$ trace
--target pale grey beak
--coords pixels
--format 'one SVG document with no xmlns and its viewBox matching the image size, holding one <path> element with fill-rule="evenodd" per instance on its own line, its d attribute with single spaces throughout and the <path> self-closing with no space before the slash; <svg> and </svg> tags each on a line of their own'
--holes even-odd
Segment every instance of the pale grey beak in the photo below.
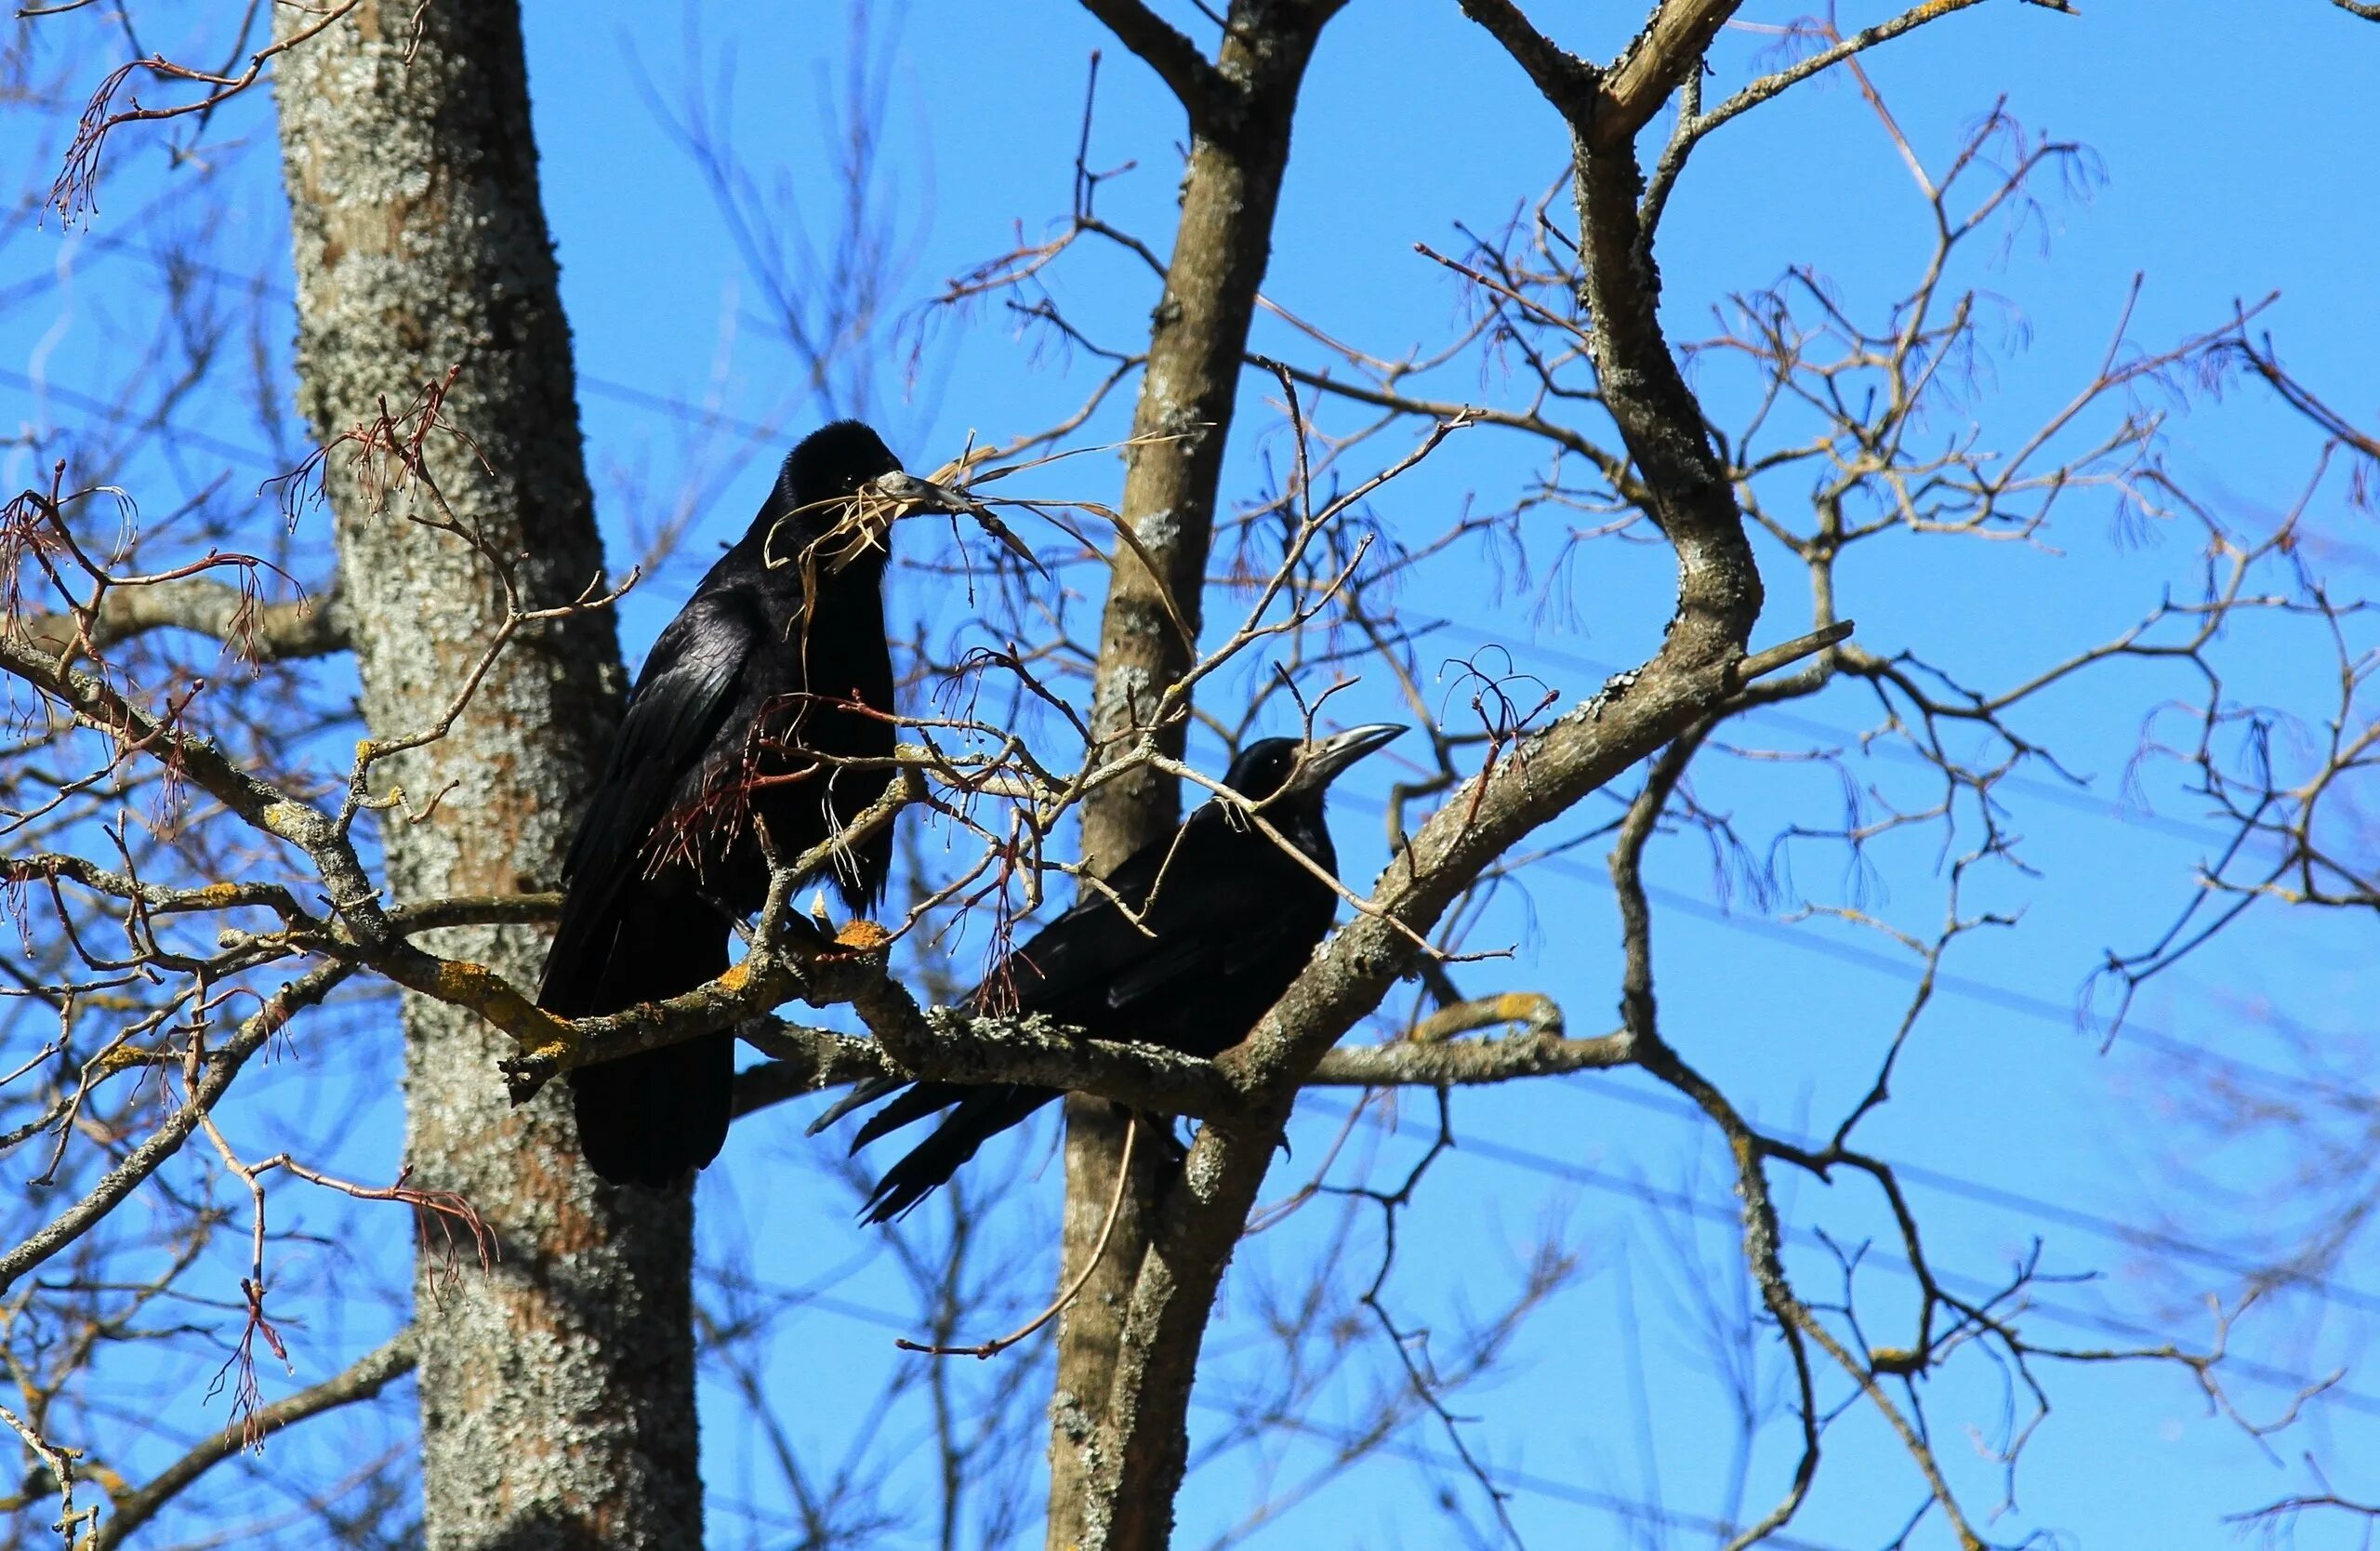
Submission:
<svg viewBox="0 0 2380 1551">
<path fill-rule="evenodd" d="M 1353 764 L 1387 745 L 1408 729 L 1404 724 L 1380 723 L 1357 726 L 1307 745 L 1299 766 L 1288 783 L 1286 790 L 1303 792 L 1324 789 Z"/>
<path fill-rule="evenodd" d="M 972 514 L 978 510 L 980 503 L 939 484 L 901 471 L 894 471 L 877 477 L 869 484 L 875 492 L 913 510 Z"/>
<path fill-rule="evenodd" d="M 981 502 L 962 493 L 899 470 L 879 476 L 868 487 L 879 496 L 901 506 L 903 516 L 922 512 L 936 512 L 967 516 L 1035 571 L 1048 574 L 1027 546 Z"/>
</svg>

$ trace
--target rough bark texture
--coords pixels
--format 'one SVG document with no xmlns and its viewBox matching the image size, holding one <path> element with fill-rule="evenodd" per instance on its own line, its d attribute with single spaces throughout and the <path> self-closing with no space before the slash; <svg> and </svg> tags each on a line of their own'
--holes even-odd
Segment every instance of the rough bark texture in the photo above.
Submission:
<svg viewBox="0 0 2380 1551">
<path fill-rule="evenodd" d="M 1423 932 L 1496 855 L 1719 706 L 1737 688 L 1762 589 L 1730 487 L 1719 472 L 1699 412 L 1658 324 L 1659 278 L 1641 242 L 1634 204 L 1642 186 L 1632 133 L 1697 60 L 1709 31 L 1733 7 L 1728 0 L 1673 0 L 1607 78 L 1631 83 L 1628 97 L 1607 96 L 1605 74 L 1553 46 L 1503 0 L 1466 0 L 1465 8 L 1501 41 L 1571 123 L 1577 164 L 1585 298 L 1595 324 L 1591 346 L 1606 406 L 1619 425 L 1680 565 L 1679 616 L 1659 655 L 1612 699 L 1580 707 L 1480 782 L 1475 797 L 1458 790 L 1391 864 L 1372 897 L 1413 930 Z M 1368 914 L 1343 928 L 1251 1037 L 1218 1063 L 1261 1100 L 1252 1115 L 1207 1124 L 1172 1187 L 1151 1213 L 1093 1435 L 1074 1452 L 1085 1471 L 1070 1506 L 1082 1545 L 1104 1551 L 1159 1551 L 1170 1544 L 1184 1458 L 1183 1423 L 1214 1299 L 1302 1079 L 1412 961 L 1409 936 Z"/>
<path fill-rule="evenodd" d="M 1322 28 L 1345 0 L 1241 0 L 1231 7 L 1224 43 L 1210 65 L 1190 42 L 1133 0 L 1085 0 L 1182 97 L 1193 130 L 1179 222 L 1135 413 L 1134 435 L 1175 438 L 1136 447 L 1128 466 L 1122 511 L 1162 575 L 1120 553 L 1105 603 L 1092 705 L 1095 735 L 1128 740 L 1190 666 L 1196 643 L 1184 640 L 1164 607 L 1160 585 L 1194 631 L 1197 630 L 1223 460 L 1255 303 L 1265 272 L 1300 84 Z M 1094 1543 L 1097 1529 L 1083 1518 L 1100 1463 L 1096 1454 L 1130 1292 L 1148 1242 L 1157 1149 L 1142 1147 L 1120 1217 L 1103 1258 L 1063 1319 L 1052 1403 L 1048 1546 L 1061 1551 Z M 1061 1285 L 1072 1286 L 1098 1239 L 1114 1189 L 1124 1128 L 1109 1104 L 1078 1097 L 1067 1102 L 1066 1192 Z M 1148 768 L 1097 790 L 1083 809 L 1083 857 L 1093 868 L 1110 867 L 1180 821 L 1180 791 L 1174 777 Z M 1182 752 L 1184 728 L 1179 720 L 1157 731 L 1157 741 L 1170 755 Z M 1173 1448 L 1186 1450 L 1186 1434 L 1177 1425 Z"/>
<path fill-rule="evenodd" d="M 509 0 L 419 7 L 425 31 L 407 63 L 415 0 L 377 0 L 284 59 L 278 86 L 298 290 L 300 407 L 324 442 L 460 366 L 445 414 L 482 448 L 492 473 L 433 444 L 430 456 L 455 510 L 517 562 L 525 603 L 549 605 L 579 594 L 602 564 L 580 447 L 570 343 L 539 194 L 517 7 Z M 425 1253 L 416 1275 L 425 1505 L 431 1548 L 683 1547 L 701 1544 L 690 1309 L 690 1198 L 601 1187 L 578 1162 L 567 1104 L 555 1092 L 513 1110 L 495 1066 L 509 1045 L 469 1013 L 409 995 L 403 1009 L 413 1183 L 466 1194 L 501 1235 L 501 1264 L 444 1281 L 441 1253 Z M 452 736 L 381 766 L 375 785 L 400 782 L 416 803 L 454 784 L 428 822 L 386 824 L 389 882 L 396 899 L 551 889 L 574 814 L 596 770 L 617 711 L 617 647 L 608 613 L 530 634 L 498 663 Z M 330 478 L 345 608 L 362 674 L 365 720 L 377 738 L 430 726 L 504 614 L 487 563 L 460 541 L 370 508 L 335 456 Z M 542 935 L 512 926 L 441 933 L 434 945 L 534 985 Z M 306 21 L 303 11 L 275 8 L 284 29 Z"/>
<path fill-rule="evenodd" d="M 1103 1260 L 1061 1318 L 1057 1372 L 1050 1406 L 1050 1491 L 1047 1551 L 1078 1551 L 1087 1544 L 1084 1517 L 1098 1463 L 1097 1449 L 1132 1288 L 1153 1228 L 1160 1161 L 1157 1147 L 1135 1147 L 1131 1172 Z M 1098 1244 L 1114 1193 L 1127 1121 L 1119 1107 L 1090 1094 L 1073 1093 L 1064 1100 L 1066 1192 L 1062 1221 L 1062 1286 L 1072 1286 L 1085 1259 Z"/>
<path fill-rule="evenodd" d="M 1203 588 L 1222 469 L 1253 311 L 1267 266 L 1299 86 L 1324 23 L 1340 7 L 1336 0 L 1245 3 L 1236 5 L 1216 75 L 1190 90 L 1191 147 L 1183 179 L 1181 218 L 1153 327 L 1133 426 L 1134 437 L 1170 437 L 1131 451 L 1122 509 L 1145 550 L 1161 563 L 1161 579 L 1128 554 L 1114 568 L 1104 614 L 1093 701 L 1093 731 L 1101 738 L 1125 737 L 1152 716 L 1162 695 L 1189 667 L 1194 647 L 1172 624 L 1160 600 L 1160 580 L 1193 631 L 1201 626 Z M 1113 865 L 1180 822 L 1179 783 L 1155 768 L 1145 768 L 1096 790 L 1084 804 L 1084 856 L 1095 868 Z M 1167 753 L 1180 754 L 1185 718 L 1156 733 Z"/>
</svg>

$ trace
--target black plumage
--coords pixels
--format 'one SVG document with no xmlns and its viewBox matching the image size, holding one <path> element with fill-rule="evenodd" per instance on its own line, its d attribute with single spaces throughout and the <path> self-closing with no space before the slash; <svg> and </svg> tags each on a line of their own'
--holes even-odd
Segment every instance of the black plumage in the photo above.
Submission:
<svg viewBox="0 0 2380 1551">
<path fill-rule="evenodd" d="M 1008 957 L 963 1004 L 977 1013 L 1012 1005 L 1106 1039 L 1142 1041 L 1209 1058 L 1240 1041 L 1296 977 L 1329 928 L 1338 902 L 1332 887 L 1224 800 L 1203 804 L 1174 832 L 1137 851 L 1104 881 L 1148 929 L 1143 932 L 1105 894 L 1091 893 Z M 820 1119 L 813 1130 L 888 1094 L 896 1094 L 858 1129 L 853 1148 L 938 1111 L 950 1111 L 932 1133 L 882 1175 L 865 1210 L 868 1221 L 884 1222 L 909 1210 L 970 1160 L 983 1143 L 1061 1095 L 1057 1090 L 1012 1084 L 902 1083 L 884 1080 L 859 1087 Z M 1379 723 L 1314 743 L 1276 737 L 1250 744 L 1230 765 L 1223 784 L 1253 802 L 1272 828 L 1326 874 L 1336 876 L 1335 853 L 1323 815 L 1327 788 L 1344 769 L 1400 734 L 1402 727 Z"/>
<path fill-rule="evenodd" d="M 906 475 L 874 431 L 853 420 L 826 425 L 793 449 L 748 532 L 723 554 L 654 643 L 632 689 L 611 760 L 587 806 L 564 866 L 564 903 L 538 995 L 541 1006 L 569 1017 L 608 1014 L 696 988 L 730 966 L 734 921 L 760 908 L 769 873 L 755 821 L 785 856 L 802 853 L 851 820 L 884 789 L 883 769 L 842 768 L 816 758 L 888 759 L 894 751 L 893 678 L 880 600 L 891 519 L 905 507 L 958 504 L 945 491 Z M 730 1121 L 734 1035 L 724 1031 L 570 1073 L 581 1145 L 594 1172 L 612 1181 L 662 1186 L 717 1157 Z M 890 834 L 879 834 L 838 856 L 831 881 L 847 908 L 864 915 L 882 897 L 891 858 Z"/>
</svg>

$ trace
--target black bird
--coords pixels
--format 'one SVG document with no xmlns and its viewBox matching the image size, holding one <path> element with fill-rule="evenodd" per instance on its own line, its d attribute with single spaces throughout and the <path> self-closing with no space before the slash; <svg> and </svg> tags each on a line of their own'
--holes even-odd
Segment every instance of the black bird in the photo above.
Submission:
<svg viewBox="0 0 2380 1551">
<path fill-rule="evenodd" d="M 630 693 L 614 752 L 581 819 L 564 866 L 565 898 L 537 1000 L 544 1008 L 571 1018 L 611 1013 L 696 988 L 730 967 L 734 923 L 765 903 L 768 871 L 755 822 L 784 856 L 800 855 L 850 821 L 883 790 L 883 769 L 844 768 L 808 756 L 887 759 L 894 752 L 893 679 L 880 600 L 891 519 L 906 509 L 970 510 L 949 491 L 906 474 L 873 430 L 850 419 L 827 425 L 795 446 L 748 532 L 723 554 L 655 643 Z M 725 1031 L 570 1072 L 581 1147 L 594 1172 L 612 1182 L 665 1185 L 717 1157 L 730 1121 L 734 1036 Z M 863 915 L 881 898 L 890 865 L 891 836 L 881 833 L 839 856 L 831 880 L 848 908 Z"/>
<path fill-rule="evenodd" d="M 1248 819 L 1242 808 L 1217 797 L 1195 811 L 1177 831 L 1141 848 L 1105 880 L 1141 919 L 1144 933 L 1104 894 L 1090 894 L 1008 957 L 962 1005 L 975 1014 L 1009 1003 L 1104 1039 L 1140 1041 L 1210 1058 L 1240 1041 L 1293 981 L 1329 930 L 1338 900 L 1330 885 Z M 932 1133 L 883 1175 L 864 1211 L 867 1221 L 882 1223 L 907 1212 L 972 1158 L 983 1143 L 1061 1095 L 1058 1090 L 1012 1084 L 902 1083 L 883 1079 L 860 1085 L 811 1127 L 813 1133 L 846 1112 L 903 1089 L 858 1129 L 853 1149 L 941 1109 L 951 1111 Z M 1345 769 L 1402 734 L 1401 725 L 1373 723 L 1310 744 L 1273 737 L 1251 744 L 1231 763 L 1223 783 L 1245 799 L 1322 874 L 1336 876 L 1335 853 L 1323 815 L 1327 788 Z"/>
</svg>

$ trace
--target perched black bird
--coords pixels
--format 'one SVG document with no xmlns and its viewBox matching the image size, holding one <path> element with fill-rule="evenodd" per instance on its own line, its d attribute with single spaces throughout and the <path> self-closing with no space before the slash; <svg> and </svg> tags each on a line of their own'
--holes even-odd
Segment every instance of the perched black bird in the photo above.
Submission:
<svg viewBox="0 0 2380 1551">
<path fill-rule="evenodd" d="M 1242 809 L 1219 798 L 1200 806 L 1176 831 L 1138 850 L 1105 880 L 1148 930 L 1137 928 L 1106 895 L 1090 894 L 1009 957 L 963 1003 L 972 1013 L 1005 1004 L 1012 990 L 1019 1012 L 1042 1014 L 1100 1038 L 1145 1042 L 1209 1058 L 1239 1042 L 1294 980 L 1329 928 L 1338 900 L 1330 885 L 1248 819 Z M 951 1111 L 932 1134 L 883 1174 L 865 1211 L 868 1221 L 881 1223 L 906 1213 L 972 1157 L 982 1143 L 1062 1095 L 1056 1090 L 1013 1084 L 903 1083 L 887 1079 L 861 1085 L 813 1125 L 813 1133 L 842 1114 L 902 1089 L 857 1131 L 853 1149 L 939 1110 Z M 1402 726 L 1374 723 L 1310 744 L 1276 737 L 1250 744 L 1232 763 L 1223 780 L 1324 874 L 1336 875 L 1335 853 L 1324 818 L 1325 791 L 1336 776 L 1400 735 Z"/>
<path fill-rule="evenodd" d="M 538 998 L 544 1008 L 572 1018 L 615 1012 L 696 988 L 730 967 L 733 923 L 764 904 L 769 873 L 755 823 L 784 856 L 800 855 L 851 820 L 884 789 L 883 769 L 846 769 L 809 757 L 889 758 L 894 750 L 892 673 L 880 596 L 892 518 L 907 509 L 969 510 L 957 496 L 906 474 L 873 430 L 852 420 L 827 425 L 795 446 L 748 532 L 721 556 L 655 643 L 631 692 L 612 758 L 582 817 L 563 868 L 566 893 Z M 730 1120 L 734 1035 L 724 1031 L 570 1073 L 582 1149 L 596 1173 L 615 1183 L 667 1184 L 717 1157 Z M 847 907 L 863 914 L 882 896 L 892 848 L 886 833 L 839 856 L 831 879 Z"/>
</svg>

